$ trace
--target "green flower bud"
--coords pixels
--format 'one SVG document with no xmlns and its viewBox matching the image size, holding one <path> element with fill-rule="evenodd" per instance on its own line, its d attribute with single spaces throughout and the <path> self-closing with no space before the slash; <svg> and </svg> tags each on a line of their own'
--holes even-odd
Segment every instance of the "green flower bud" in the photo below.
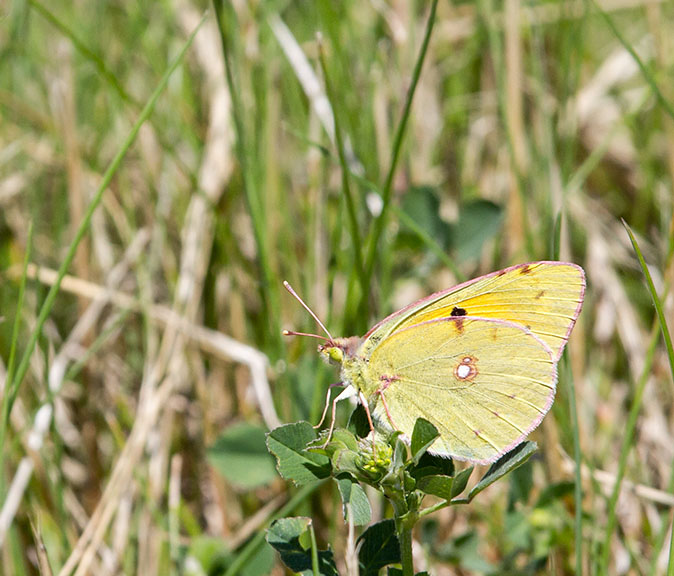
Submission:
<svg viewBox="0 0 674 576">
<path fill-rule="evenodd" d="M 359 458 L 356 464 L 360 471 L 371 480 L 378 480 L 384 476 L 389 470 L 391 464 L 392 452 L 392 448 L 388 444 L 376 439 L 373 446 L 372 438 L 364 438 L 359 440 Z"/>
</svg>

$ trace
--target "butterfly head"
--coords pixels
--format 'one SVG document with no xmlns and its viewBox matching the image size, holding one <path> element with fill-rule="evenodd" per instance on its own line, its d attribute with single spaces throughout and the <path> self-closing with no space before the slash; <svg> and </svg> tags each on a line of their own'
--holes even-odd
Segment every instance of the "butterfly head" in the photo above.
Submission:
<svg viewBox="0 0 674 576">
<path fill-rule="evenodd" d="M 285 335 L 307 336 L 325 341 L 318 348 L 319 353 L 327 362 L 345 367 L 345 363 L 352 364 L 351 360 L 355 359 L 361 341 L 360 337 L 338 338 L 333 338 L 331 334 L 317 316 L 301 298 L 297 294 L 288 282 L 284 282 L 284 286 L 309 313 L 316 322 L 322 329 L 328 337 L 315 334 L 285 330 L 282 332 Z"/>
<path fill-rule="evenodd" d="M 345 358 L 350 358 L 354 356 L 360 344 L 361 339 L 358 337 L 350 337 L 348 338 L 336 338 L 327 340 L 325 344 L 319 344 L 318 351 L 322 358 L 332 364 L 343 365 Z"/>
</svg>

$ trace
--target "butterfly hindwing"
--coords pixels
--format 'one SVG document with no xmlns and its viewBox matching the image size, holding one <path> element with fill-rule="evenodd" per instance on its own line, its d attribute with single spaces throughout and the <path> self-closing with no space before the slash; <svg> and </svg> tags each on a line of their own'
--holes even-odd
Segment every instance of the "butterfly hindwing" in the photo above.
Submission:
<svg viewBox="0 0 674 576">
<path fill-rule="evenodd" d="M 400 328 L 388 336 L 372 351 L 367 368 L 368 387 L 363 391 L 374 409 L 375 416 L 386 426 L 392 424 L 410 438 L 417 418 L 424 417 L 436 426 L 441 435 L 430 451 L 443 455 L 481 463 L 492 462 L 512 448 L 539 424 L 553 402 L 556 382 L 556 363 L 554 354 L 546 343 L 526 328 L 503 320 L 463 316 L 429 321 Z"/>
</svg>

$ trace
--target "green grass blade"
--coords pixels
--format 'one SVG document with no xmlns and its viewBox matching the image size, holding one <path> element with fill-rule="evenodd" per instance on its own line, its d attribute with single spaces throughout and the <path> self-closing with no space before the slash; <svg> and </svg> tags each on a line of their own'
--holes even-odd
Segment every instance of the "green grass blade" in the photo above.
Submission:
<svg viewBox="0 0 674 576">
<path fill-rule="evenodd" d="M 623 219 L 623 224 L 626 229 L 642 269 L 642 271 L 647 282 L 649 290 L 656 312 L 660 328 L 665 344 L 671 373 L 674 379 L 674 350 L 664 311 L 662 306 L 662 302 L 657 293 L 651 276 L 642 253 L 639 247 L 635 237 L 627 223 Z M 672 553 L 674 550 L 674 531 L 671 533 L 668 565 L 667 576 L 674 576 L 674 559 Z M 604 551 L 605 556 L 608 551 Z M 646 380 L 644 376 L 644 385 Z"/>
<path fill-rule="evenodd" d="M 6 393 L 2 395 L 2 399 L 0 427 L 0 496 L 4 497 L 5 491 L 3 469 L 4 471 L 4 460 L 6 452 L 5 445 L 5 439 L 11 406 L 9 399 L 10 384 L 13 380 L 16 356 L 16 348 L 19 337 L 19 332 L 23 310 L 27 277 L 27 269 L 31 258 L 33 242 L 33 223 L 31 222 L 29 226 L 26 253 L 24 259 L 24 266 L 19 289 L 18 300 L 15 312 L 15 318 L 12 333 L 11 345 L 5 380 L 5 389 Z"/>
<path fill-rule="evenodd" d="M 246 124 L 244 120 L 246 111 L 241 95 L 241 75 L 235 63 L 239 60 L 239 35 L 237 14 L 231 3 L 220 0 L 213 0 L 213 4 L 222 45 L 222 49 L 225 66 L 225 76 L 231 100 L 232 115 L 236 131 L 236 154 L 241 170 L 241 176 L 245 199 L 252 223 L 258 261 L 261 271 L 260 295 L 265 309 L 263 315 L 267 320 L 268 336 L 275 352 L 279 355 L 282 346 L 280 337 L 281 333 L 276 321 L 278 317 L 278 288 L 281 284 L 277 280 L 270 261 L 266 232 L 268 224 L 266 220 L 263 202 L 254 171 L 260 165 L 253 165 L 255 154 L 251 154 Z"/>
<path fill-rule="evenodd" d="M 669 521 L 671 512 L 669 509 L 661 513 L 662 524 L 659 532 L 657 535 L 653 545 L 653 551 L 649 569 L 649 575 L 656 576 L 661 573 L 658 568 L 658 560 L 660 557 L 660 553 L 665 543 L 666 537 L 668 532 L 671 527 L 671 521 Z M 670 471 L 670 477 L 667 488 L 667 493 L 671 494 L 674 493 L 674 469 Z M 671 576 L 671 572 L 668 572 L 668 576 Z M 674 468 L 674 461 L 672 464 L 672 468 Z M 671 551 L 671 542 L 670 544 L 670 553 Z M 671 568 L 671 561 L 669 565 Z"/>
<path fill-rule="evenodd" d="M 651 88 L 657 100 L 668 115 L 674 120 L 674 108 L 670 102 L 665 98 L 657 84 L 654 77 L 631 45 L 618 29 L 610 16 L 597 4 L 596 0 L 590 0 L 599 14 L 600 14 L 617 39 L 629 53 L 635 61 L 639 68 L 644 78 Z"/>
<path fill-rule="evenodd" d="M 342 190 L 346 204 L 354 255 L 356 274 L 361 285 L 361 294 L 367 294 L 368 281 L 365 271 L 362 252 L 362 243 L 354 200 L 351 190 L 350 179 L 351 173 L 346 156 L 339 113 L 334 91 L 327 67 L 322 43 L 319 40 L 319 60 L 326 88 L 326 94 L 332 106 L 335 137 L 335 143 L 341 168 L 341 176 Z"/>
<path fill-rule="evenodd" d="M 124 102 L 131 106 L 134 111 L 139 112 L 142 108 L 142 103 L 126 90 L 115 74 L 109 69 L 102 57 L 92 50 L 78 35 L 74 29 L 70 27 L 60 18 L 37 0 L 28 0 L 28 4 L 48 22 L 70 41 L 76 50 L 86 59 L 91 62 L 99 74 L 115 91 Z M 153 125 L 157 136 L 162 145 L 181 169 L 192 181 L 196 183 L 196 179 L 181 157 L 176 151 L 174 143 L 165 134 L 162 126 L 157 123 Z"/>
<path fill-rule="evenodd" d="M 80 37 L 57 16 L 42 4 L 36 0 L 28 0 L 29 5 L 64 36 L 69 39 L 75 48 L 87 59 L 92 62 L 98 72 L 115 90 L 122 99 L 126 102 L 137 104 L 133 98 L 120 83 L 114 73 L 109 70 L 104 61 L 99 55 L 92 51 Z"/>
<path fill-rule="evenodd" d="M 566 388 L 568 392 L 569 413 L 571 422 L 574 452 L 575 471 L 574 472 L 574 501 L 575 511 L 574 520 L 575 554 L 575 562 L 576 574 L 582 574 L 583 535 L 582 484 L 581 468 L 582 464 L 582 456 L 580 444 L 577 404 L 574 379 L 569 376 L 570 372 L 570 368 L 568 360 L 568 355 L 564 353 L 563 362 Z"/>
<path fill-rule="evenodd" d="M 167 86 L 169 78 L 181 63 L 199 29 L 206 19 L 205 14 L 186 42 L 177 57 L 165 73 L 136 122 L 103 176 L 101 182 L 90 203 L 71 243 L 64 259 L 59 268 L 56 281 L 49 290 L 36 321 L 36 326 L 29 339 L 26 348 L 8 391 L 8 403 L 7 418 L 10 413 L 22 382 L 27 372 L 31 356 L 36 346 L 43 327 L 52 309 L 60 289 L 61 283 L 69 268 L 75 256 L 78 246 L 88 231 L 94 213 L 126 154 L 135 140 L 142 126 L 151 115 L 161 94 Z"/>
<path fill-rule="evenodd" d="M 19 330 L 25 295 L 25 290 L 27 279 L 27 271 L 32 253 L 34 225 L 32 221 L 29 226 L 27 247 L 24 259 L 24 265 L 19 290 L 17 306 L 15 312 L 15 320 L 13 328 L 11 346 L 6 375 L 6 383 L 12 382 L 16 358 L 16 346 L 19 336 Z M 3 395 L 3 404 L 6 400 L 7 396 Z M 4 444 L 0 439 L 0 447 Z"/>
<path fill-rule="evenodd" d="M 318 547 L 314 527 L 312 522 L 309 526 L 311 542 L 311 557 L 313 576 L 320 576 L 319 560 L 318 555 Z"/>
<path fill-rule="evenodd" d="M 562 358 L 564 382 L 568 395 L 568 403 L 574 452 L 574 461 L 575 465 L 574 476 L 574 503 L 575 509 L 574 520 L 575 564 L 576 574 L 582 574 L 583 543 L 582 482 L 582 458 L 575 383 L 570 376 L 570 368 L 567 351 Z M 553 230 L 553 241 L 552 258 L 559 261 L 561 246 L 562 213 L 560 212 L 555 219 Z"/>
<path fill-rule="evenodd" d="M 368 284 L 372 277 L 377 254 L 378 243 L 385 226 L 388 210 L 391 200 L 394 177 L 398 163 L 414 96 L 426 56 L 435 21 L 438 0 L 433 0 L 427 22 L 423 41 L 415 65 L 410 85 L 400 121 L 398 124 L 392 148 L 391 162 L 382 191 L 382 211 L 374 222 L 372 231 L 370 235 L 366 265 L 366 277 Z M 367 293 L 361 297 L 367 300 Z"/>
<path fill-rule="evenodd" d="M 638 258 L 648 285 L 649 291 L 652 298 L 665 344 L 671 373 L 674 379 L 674 350 L 671 338 L 663 308 L 661 299 L 659 298 L 649 271 L 642 253 L 634 236 L 630 228 L 623 219 L 623 224 L 627 231 Z"/>
<path fill-rule="evenodd" d="M 626 466 L 628 453 L 632 442 L 645 387 L 653 361 L 657 340 L 656 325 L 654 331 L 643 371 L 637 386 L 629 415 L 619 461 L 619 465 L 615 485 L 608 503 L 608 518 L 600 560 L 599 569 L 600 573 L 607 573 L 610 553 L 610 541 L 616 522 L 616 506 Z M 623 222 L 641 266 L 657 313 L 658 321 L 666 345 L 671 371 L 674 376 L 674 353 L 662 306 L 642 253 L 634 236 L 627 223 Z M 669 575 L 673 567 L 670 554 Z M 672 543 L 670 541 L 670 553 Z"/>
</svg>

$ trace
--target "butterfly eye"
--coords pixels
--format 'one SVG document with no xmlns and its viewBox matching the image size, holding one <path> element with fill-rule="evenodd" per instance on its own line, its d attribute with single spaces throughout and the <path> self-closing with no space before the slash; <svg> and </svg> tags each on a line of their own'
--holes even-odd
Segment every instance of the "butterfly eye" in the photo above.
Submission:
<svg viewBox="0 0 674 576">
<path fill-rule="evenodd" d="M 343 361 L 343 352 L 341 348 L 336 347 L 328 348 L 328 356 L 331 361 L 340 365 Z"/>
<path fill-rule="evenodd" d="M 344 355 L 343 351 L 340 347 L 334 346 L 330 346 L 320 345 L 318 350 L 322 357 L 323 357 L 331 363 L 342 364 Z"/>
</svg>

